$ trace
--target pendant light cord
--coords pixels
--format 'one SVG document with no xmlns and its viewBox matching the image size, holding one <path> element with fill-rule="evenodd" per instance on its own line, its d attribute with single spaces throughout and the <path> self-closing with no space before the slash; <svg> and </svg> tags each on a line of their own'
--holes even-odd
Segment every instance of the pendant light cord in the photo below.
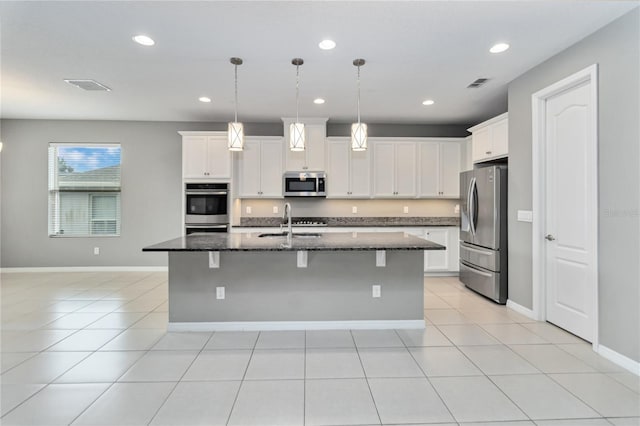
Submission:
<svg viewBox="0 0 640 426">
<path fill-rule="evenodd" d="M 299 65 L 296 65 L 296 123 L 300 122 L 299 121 L 298 113 L 299 107 Z"/>
<path fill-rule="evenodd" d="M 238 86 L 237 67 L 238 69 L 237 63 L 235 66 L 234 64 L 235 72 L 234 70 L 235 80 L 235 122 L 237 122 L 237 116 L 238 96 Z"/>
<path fill-rule="evenodd" d="M 360 65 L 358 65 L 357 68 L 357 87 L 358 91 L 357 102 L 358 120 L 358 124 L 360 124 Z"/>
</svg>

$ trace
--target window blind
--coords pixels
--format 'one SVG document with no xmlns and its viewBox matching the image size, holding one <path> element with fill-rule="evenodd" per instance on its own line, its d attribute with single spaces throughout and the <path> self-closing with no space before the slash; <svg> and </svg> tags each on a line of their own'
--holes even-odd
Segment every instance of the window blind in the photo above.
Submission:
<svg viewBox="0 0 640 426">
<path fill-rule="evenodd" d="M 49 146 L 48 160 L 49 192 L 49 221 L 48 228 L 49 236 L 120 236 L 121 211 L 120 206 L 121 176 L 120 168 L 121 162 L 121 144 L 86 144 L 52 143 Z"/>
</svg>

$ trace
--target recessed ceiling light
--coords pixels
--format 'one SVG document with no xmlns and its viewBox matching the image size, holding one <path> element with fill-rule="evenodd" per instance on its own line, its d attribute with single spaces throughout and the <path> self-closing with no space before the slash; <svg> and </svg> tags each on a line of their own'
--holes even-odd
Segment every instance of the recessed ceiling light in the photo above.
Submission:
<svg viewBox="0 0 640 426">
<path fill-rule="evenodd" d="M 505 51 L 510 48 L 509 44 L 505 43 L 498 43 L 496 44 L 490 48 L 490 52 L 493 53 L 500 53 Z"/>
<path fill-rule="evenodd" d="M 426 106 L 429 106 L 434 104 L 435 102 L 432 100 L 429 99 L 422 102 L 422 104 Z"/>
<path fill-rule="evenodd" d="M 323 50 L 330 50 L 336 47 L 336 43 L 332 40 L 326 39 L 320 42 L 318 46 Z"/>
<path fill-rule="evenodd" d="M 145 46 L 153 46 L 155 43 L 155 41 L 149 37 L 145 35 L 137 35 L 133 37 L 133 40 L 138 43 Z"/>
<path fill-rule="evenodd" d="M 205 103 L 210 103 L 211 101 L 212 100 L 208 97 L 204 96 L 198 98 L 199 101 Z"/>
<path fill-rule="evenodd" d="M 324 102 L 326 101 L 322 98 L 317 98 L 313 100 L 314 104 L 318 104 L 318 105 L 326 103 Z"/>
</svg>

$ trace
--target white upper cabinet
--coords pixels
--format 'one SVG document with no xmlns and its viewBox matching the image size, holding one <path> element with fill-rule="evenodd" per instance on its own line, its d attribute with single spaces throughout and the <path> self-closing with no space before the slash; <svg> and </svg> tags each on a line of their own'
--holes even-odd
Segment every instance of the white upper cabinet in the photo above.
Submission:
<svg viewBox="0 0 640 426">
<path fill-rule="evenodd" d="M 231 162 L 231 153 L 227 148 L 227 132 L 179 132 L 182 136 L 182 169 L 183 179 L 204 180 L 216 179 L 227 180 L 231 178 L 232 171 Z"/>
<path fill-rule="evenodd" d="M 296 152 L 292 151 L 288 148 L 289 138 L 289 125 L 296 120 L 293 118 L 282 118 L 284 124 L 285 158 L 285 165 L 286 171 L 325 171 L 325 150 L 326 126 L 327 118 L 299 118 L 305 125 L 305 150 Z"/>
<path fill-rule="evenodd" d="M 459 191 L 460 187 L 459 182 L 460 177 L 461 151 L 460 142 L 454 141 L 449 142 L 440 142 L 440 175 L 439 196 L 447 198 L 459 198 Z"/>
<path fill-rule="evenodd" d="M 327 140 L 327 198 L 370 198 L 371 194 L 370 175 L 370 156 L 368 150 L 355 152 L 351 150 L 350 138 L 332 138 Z"/>
<path fill-rule="evenodd" d="M 238 193 L 238 197 L 243 198 L 282 198 L 283 139 L 279 137 L 273 138 L 264 137 L 260 138 L 247 137 L 245 141 L 244 150 L 237 155 L 238 167 L 238 177 L 237 181 Z"/>
<path fill-rule="evenodd" d="M 459 198 L 459 178 L 461 158 L 461 147 L 459 138 L 449 140 L 431 140 L 418 143 L 419 149 L 419 198 Z"/>
<path fill-rule="evenodd" d="M 373 150 L 373 169 L 374 197 L 414 198 L 417 194 L 417 151 L 416 142 L 412 141 L 395 141 L 377 140 L 371 143 Z"/>
<path fill-rule="evenodd" d="M 508 112 L 500 115 L 468 129 L 472 134 L 472 159 L 474 163 L 505 157 L 508 155 Z"/>
</svg>

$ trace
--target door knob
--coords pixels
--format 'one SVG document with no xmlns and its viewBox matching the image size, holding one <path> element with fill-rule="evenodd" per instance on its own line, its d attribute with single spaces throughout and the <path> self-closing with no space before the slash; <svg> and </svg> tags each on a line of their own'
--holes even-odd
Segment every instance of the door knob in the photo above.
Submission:
<svg viewBox="0 0 640 426">
<path fill-rule="evenodd" d="M 554 241 L 555 239 L 555 237 L 553 235 L 549 234 L 545 236 L 545 239 L 549 241 Z"/>
</svg>

